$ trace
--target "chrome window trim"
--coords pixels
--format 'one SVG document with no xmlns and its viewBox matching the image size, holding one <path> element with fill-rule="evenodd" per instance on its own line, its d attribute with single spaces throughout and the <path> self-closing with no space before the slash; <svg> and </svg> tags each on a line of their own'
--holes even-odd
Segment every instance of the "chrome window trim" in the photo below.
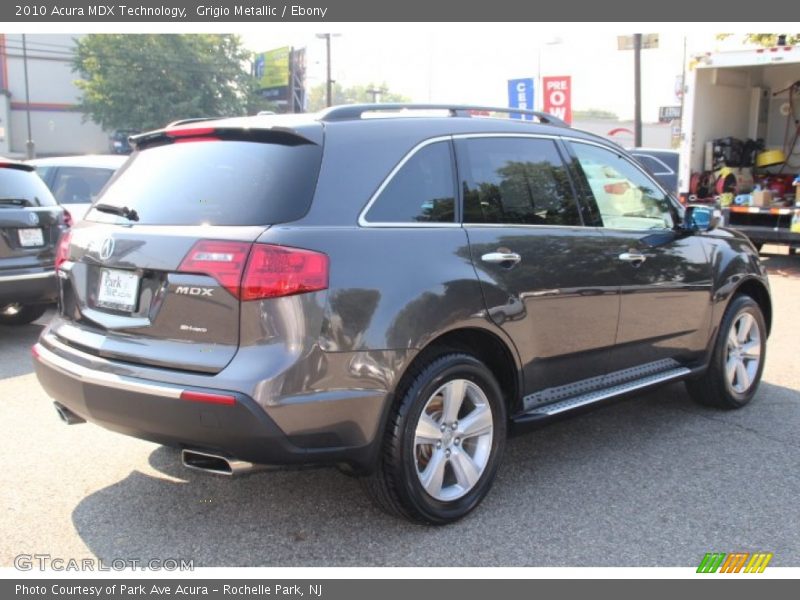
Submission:
<svg viewBox="0 0 800 600">
<path fill-rule="evenodd" d="M 364 207 L 359 214 L 358 223 L 359 227 L 396 228 L 454 228 L 459 227 L 462 225 L 454 221 L 442 223 L 418 222 L 371 222 L 366 219 L 366 215 L 385 189 L 407 162 L 421 150 L 430 145 L 441 142 L 451 142 L 454 137 L 450 135 L 426 139 L 414 146 L 398 163 L 389 173 L 377 189 L 372 195 Z M 458 196 L 454 199 L 458 202 Z"/>
<path fill-rule="evenodd" d="M 631 165 L 646 177 L 645 178 L 655 184 L 656 188 L 662 192 L 681 217 L 683 217 L 682 211 L 684 207 L 680 205 L 666 189 L 656 180 L 654 176 L 647 172 L 644 167 L 636 161 L 629 158 L 624 149 L 620 148 L 621 152 L 620 157 Z M 561 136 L 564 141 L 572 143 L 578 143 L 595 146 L 615 153 L 616 149 L 611 145 L 596 142 L 568 136 Z M 601 229 L 606 229 L 612 231 L 620 231 L 627 232 L 636 231 L 640 232 L 645 231 L 672 231 L 671 228 L 656 229 L 650 230 L 628 229 L 614 228 L 601 226 Z M 675 227 L 679 223 L 673 223 Z"/>
<path fill-rule="evenodd" d="M 521 138 L 550 139 L 555 143 L 561 136 L 549 134 L 497 132 L 495 133 L 470 133 L 446 135 L 427 139 L 414 146 L 390 172 L 358 215 L 358 224 L 361 227 L 394 228 L 458 228 L 469 225 L 461 222 L 443 223 L 409 222 L 371 222 L 366 219 L 366 215 L 372 206 L 400 169 L 418 152 L 423 148 L 434 143 L 464 139 L 481 138 Z M 541 225 L 520 225 L 535 227 L 548 227 Z M 497 226 L 506 226 L 501 223 Z"/>
<path fill-rule="evenodd" d="M 664 171 L 653 172 L 653 175 L 671 175 L 675 173 L 667 164 L 657 157 L 651 154 L 647 153 L 639 153 L 631 152 L 631 156 L 636 157 L 647 157 L 655 161 L 661 165 L 666 170 Z"/>
<path fill-rule="evenodd" d="M 625 160 L 632 165 L 648 179 L 656 185 L 658 189 L 662 191 L 664 195 L 672 201 L 672 196 L 649 172 L 645 171 L 645 168 L 634 160 L 632 160 L 626 156 L 626 151 L 620 148 L 621 152 L 620 156 Z M 566 141 L 591 145 L 610 151 L 615 152 L 616 148 L 609 144 L 604 144 L 579 138 L 564 136 L 561 137 Z"/>
</svg>

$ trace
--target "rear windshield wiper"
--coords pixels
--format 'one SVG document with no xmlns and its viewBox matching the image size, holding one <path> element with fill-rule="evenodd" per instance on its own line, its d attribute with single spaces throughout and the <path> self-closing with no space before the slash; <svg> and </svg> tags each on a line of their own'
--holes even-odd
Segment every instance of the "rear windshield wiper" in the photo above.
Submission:
<svg viewBox="0 0 800 600">
<path fill-rule="evenodd" d="M 131 221 L 138 221 L 139 219 L 138 213 L 133 209 L 123 206 L 122 207 L 113 205 L 100 203 L 93 206 L 93 208 L 99 211 L 124 217 Z"/>
<path fill-rule="evenodd" d="M 25 207 L 34 205 L 28 200 L 23 198 L 0 198 L 0 205 L 4 205 L 25 206 Z"/>
</svg>

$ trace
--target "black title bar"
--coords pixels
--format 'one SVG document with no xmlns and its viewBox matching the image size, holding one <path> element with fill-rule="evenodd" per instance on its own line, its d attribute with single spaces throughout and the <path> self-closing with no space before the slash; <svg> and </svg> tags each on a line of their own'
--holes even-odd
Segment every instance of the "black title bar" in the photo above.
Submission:
<svg viewBox="0 0 800 600">
<path fill-rule="evenodd" d="M 32 0 L 28 2 L 11 0 L 0 4 L 0 21 L 10 23 L 79 22 L 317 22 L 538 22 L 570 21 L 589 22 L 677 22 L 696 21 L 717 22 L 721 17 L 726 21 L 752 22 L 754 14 L 753 3 L 740 0 L 725 0 L 724 10 L 719 2 L 688 2 L 677 0 L 656 3 L 637 0 L 608 0 L 586 3 L 506 0 L 479 2 L 472 0 L 456 0 L 433 2 L 429 0 L 404 0 L 400 2 L 380 2 L 376 0 L 297 0 L 293 2 L 226 1 L 170 0 L 136 0 L 104 3 L 81 0 Z M 759 0 L 757 15 L 792 18 L 786 0 Z"/>
</svg>

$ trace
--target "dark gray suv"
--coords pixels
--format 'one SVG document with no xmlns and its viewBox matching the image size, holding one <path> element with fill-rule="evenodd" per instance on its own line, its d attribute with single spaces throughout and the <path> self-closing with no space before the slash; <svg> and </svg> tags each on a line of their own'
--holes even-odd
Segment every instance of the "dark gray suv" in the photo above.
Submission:
<svg viewBox="0 0 800 600">
<path fill-rule="evenodd" d="M 57 298 L 55 261 L 56 247 L 61 235 L 71 224 L 71 217 L 58 204 L 45 184 L 35 172 L 33 166 L 17 161 L 0 158 L 0 325 L 22 325 L 32 322 L 43 315 L 48 304 L 54 304 Z"/>
<path fill-rule="evenodd" d="M 37 374 L 66 423 L 90 421 L 122 433 L 181 448 L 186 466 L 230 475 L 274 465 L 335 464 L 359 476 L 380 507 L 415 520 L 441 525 L 462 517 L 480 502 L 493 482 L 508 434 L 612 398 L 681 379 L 697 401 L 726 408 L 740 408 L 753 398 L 761 376 L 772 312 L 767 279 L 756 252 L 745 236 L 720 228 L 711 209 L 680 207 L 622 148 L 536 112 L 539 122 L 475 117 L 475 107 L 369 105 L 336 107 L 316 115 L 266 116 L 179 124 L 135 138 L 136 150 L 71 234 L 59 257 L 60 311 L 33 349 Z"/>
</svg>

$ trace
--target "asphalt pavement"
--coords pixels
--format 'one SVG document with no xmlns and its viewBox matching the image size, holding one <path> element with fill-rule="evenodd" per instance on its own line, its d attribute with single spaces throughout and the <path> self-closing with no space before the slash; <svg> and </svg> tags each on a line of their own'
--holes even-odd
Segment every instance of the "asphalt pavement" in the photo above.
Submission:
<svg viewBox="0 0 800 600">
<path fill-rule="evenodd" d="M 64 558 L 141 559 L 192 559 L 197 566 L 696 566 L 706 552 L 773 551 L 772 566 L 800 566 L 800 472 L 800 257 L 788 257 L 784 248 L 763 256 L 771 272 L 775 318 L 763 382 L 755 400 L 743 410 L 727 412 L 696 406 L 679 383 L 572 418 L 509 441 L 505 459 L 491 494 L 477 510 L 456 525 L 438 528 L 415 525 L 384 515 L 372 506 L 357 482 L 333 469 L 263 473 L 236 480 L 184 471 L 177 451 L 115 434 L 90 424 L 69 427 L 61 423 L 33 373 L 29 349 L 49 316 L 23 328 L 0 328 L 0 415 L 3 424 L 0 451 L 0 566 L 11 566 L 17 554 L 44 554 Z"/>
</svg>

